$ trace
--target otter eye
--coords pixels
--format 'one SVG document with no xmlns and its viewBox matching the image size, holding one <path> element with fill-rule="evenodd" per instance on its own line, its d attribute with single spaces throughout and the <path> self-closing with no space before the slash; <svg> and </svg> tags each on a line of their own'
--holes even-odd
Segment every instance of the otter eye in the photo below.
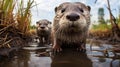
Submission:
<svg viewBox="0 0 120 67">
<path fill-rule="evenodd" d="M 41 25 L 40 22 L 39 25 Z"/>
<path fill-rule="evenodd" d="M 65 12 L 65 8 L 61 10 L 61 13 Z"/>
<path fill-rule="evenodd" d="M 46 23 L 45 25 L 47 26 L 49 24 Z"/>
<path fill-rule="evenodd" d="M 79 8 L 80 12 L 84 13 L 82 12 L 84 12 L 83 9 L 80 8 L 80 10 Z"/>
</svg>

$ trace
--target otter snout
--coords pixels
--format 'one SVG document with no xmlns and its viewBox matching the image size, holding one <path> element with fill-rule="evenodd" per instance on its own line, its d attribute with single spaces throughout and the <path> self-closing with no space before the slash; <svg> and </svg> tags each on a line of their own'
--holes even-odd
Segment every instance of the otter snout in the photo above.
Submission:
<svg viewBox="0 0 120 67">
<path fill-rule="evenodd" d="M 71 13 L 67 15 L 66 18 L 71 21 L 76 21 L 81 18 L 80 17 L 78 14 L 74 13 Z"/>
<path fill-rule="evenodd" d="M 40 28 L 43 29 L 47 26 L 44 25 L 41 25 Z"/>
</svg>

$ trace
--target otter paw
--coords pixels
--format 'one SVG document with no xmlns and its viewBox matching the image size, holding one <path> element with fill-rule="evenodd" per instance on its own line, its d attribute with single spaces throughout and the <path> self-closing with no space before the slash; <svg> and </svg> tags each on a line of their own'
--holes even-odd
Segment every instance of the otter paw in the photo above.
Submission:
<svg viewBox="0 0 120 67">
<path fill-rule="evenodd" d="M 54 45 L 53 48 L 53 52 L 58 52 L 62 51 L 61 47 L 58 45 Z"/>
<path fill-rule="evenodd" d="M 81 51 L 79 52 L 85 53 L 86 51 L 86 49 L 81 49 Z"/>
<path fill-rule="evenodd" d="M 86 49 L 77 48 L 77 51 L 79 51 L 83 53 L 87 52 L 86 51 Z"/>
</svg>

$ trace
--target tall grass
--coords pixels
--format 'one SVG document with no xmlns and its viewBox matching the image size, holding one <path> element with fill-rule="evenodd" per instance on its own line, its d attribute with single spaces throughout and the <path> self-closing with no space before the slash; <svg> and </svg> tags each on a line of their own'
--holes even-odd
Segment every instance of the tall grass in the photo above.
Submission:
<svg viewBox="0 0 120 67">
<path fill-rule="evenodd" d="M 13 0 L 0 0 L 0 24 L 4 25 L 8 25 L 14 22 L 15 22 L 13 14 L 13 12 L 15 5 L 15 1 Z"/>
<path fill-rule="evenodd" d="M 95 30 L 99 30 L 102 31 L 111 29 L 111 26 L 106 24 L 100 24 L 98 25 L 94 25 L 92 26 L 92 30 L 97 31 Z"/>
<path fill-rule="evenodd" d="M 0 25 L 8 26 L 9 25 L 13 23 L 16 23 L 17 21 L 17 27 L 15 28 L 17 28 L 22 32 L 20 33 L 27 34 L 27 32 L 28 32 L 30 28 L 31 18 L 31 10 L 30 10 L 32 6 L 32 5 L 34 2 L 34 0 L 28 0 L 26 4 L 25 5 L 25 1 L 23 0 L 0 0 Z M 18 9 L 16 9 L 17 6 Z"/>
<path fill-rule="evenodd" d="M 19 8 L 17 13 L 17 17 L 18 27 L 22 32 L 22 33 L 27 34 L 27 33 L 30 29 L 31 17 L 31 11 L 30 10 L 34 1 L 32 0 L 33 1 L 29 0 L 28 1 L 26 5 L 23 4 L 25 4 L 23 0 L 21 0 L 21 1 L 18 7 Z M 27 7 L 24 7 L 25 6 Z"/>
</svg>

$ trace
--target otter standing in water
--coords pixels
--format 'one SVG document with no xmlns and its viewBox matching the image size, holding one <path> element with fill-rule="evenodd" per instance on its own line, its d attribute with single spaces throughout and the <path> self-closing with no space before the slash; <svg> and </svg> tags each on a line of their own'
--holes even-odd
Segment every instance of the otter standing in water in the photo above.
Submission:
<svg viewBox="0 0 120 67">
<path fill-rule="evenodd" d="M 53 43 L 53 50 L 58 52 L 62 50 L 61 46 L 68 45 L 72 45 L 76 46 L 77 49 L 84 52 L 86 51 L 85 45 L 86 43 L 86 41 L 88 30 L 90 23 L 90 7 L 85 5 L 85 4 L 78 2 L 72 3 L 68 2 L 64 2 L 66 3 L 60 4 L 57 8 L 56 6 L 55 11 L 56 15 L 54 19 L 52 31 Z"/>
<path fill-rule="evenodd" d="M 36 23 L 36 28 L 37 34 L 39 38 L 40 43 L 43 44 L 48 44 L 46 45 L 50 44 L 50 40 L 51 30 L 51 25 L 50 27 L 51 23 L 51 22 L 45 19 L 44 19 L 42 20 L 41 20 L 37 22 Z"/>
</svg>

